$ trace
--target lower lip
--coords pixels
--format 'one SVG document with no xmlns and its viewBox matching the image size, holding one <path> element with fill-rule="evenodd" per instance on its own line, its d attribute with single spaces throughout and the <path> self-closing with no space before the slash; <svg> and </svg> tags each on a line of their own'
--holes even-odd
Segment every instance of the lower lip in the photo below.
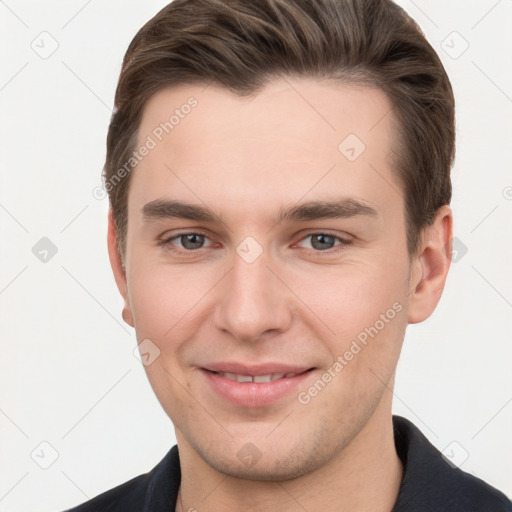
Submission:
<svg viewBox="0 0 512 512">
<path fill-rule="evenodd" d="M 207 370 L 202 369 L 201 371 L 206 377 L 214 391 L 223 398 L 236 406 L 254 408 L 268 406 L 289 394 L 308 378 L 313 370 L 309 370 L 303 373 L 291 377 L 279 379 L 265 383 L 260 383 L 248 382 L 242 383 L 227 378 Z"/>
</svg>

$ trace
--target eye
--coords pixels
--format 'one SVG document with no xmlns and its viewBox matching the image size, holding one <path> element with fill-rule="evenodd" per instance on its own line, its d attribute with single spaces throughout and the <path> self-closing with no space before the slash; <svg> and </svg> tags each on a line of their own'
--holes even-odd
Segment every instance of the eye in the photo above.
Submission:
<svg viewBox="0 0 512 512">
<path fill-rule="evenodd" d="M 205 247 L 205 242 L 209 240 L 204 234 L 198 233 L 182 233 L 165 239 L 159 242 L 171 251 L 176 250 L 173 246 L 178 246 L 178 250 L 189 252 L 196 250 L 201 249 Z M 210 240 L 210 242 L 208 246 L 212 245 Z"/>
<path fill-rule="evenodd" d="M 327 251 L 336 247 L 340 245 L 348 245 L 350 242 L 337 236 L 326 233 L 312 233 L 303 238 L 299 243 L 300 244 L 310 240 L 309 247 L 305 248 L 311 248 L 317 251 Z"/>
</svg>

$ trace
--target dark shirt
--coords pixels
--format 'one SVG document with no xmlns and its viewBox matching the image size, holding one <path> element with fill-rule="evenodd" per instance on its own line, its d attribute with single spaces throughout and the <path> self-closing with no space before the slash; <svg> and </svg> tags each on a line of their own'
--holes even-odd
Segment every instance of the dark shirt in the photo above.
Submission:
<svg viewBox="0 0 512 512">
<path fill-rule="evenodd" d="M 397 500 L 391 512 L 512 512 L 512 502 L 502 493 L 481 480 L 451 465 L 443 456 L 409 420 L 393 415 L 394 434 L 397 453 L 403 464 L 403 476 Z M 104 493 L 67 512 L 174 512 L 181 475 L 178 449 L 176 444 L 152 470 Z"/>
</svg>

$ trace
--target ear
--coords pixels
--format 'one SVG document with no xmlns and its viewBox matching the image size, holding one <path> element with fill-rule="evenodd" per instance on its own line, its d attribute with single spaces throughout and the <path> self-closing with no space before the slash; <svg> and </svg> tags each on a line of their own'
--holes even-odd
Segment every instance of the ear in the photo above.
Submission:
<svg viewBox="0 0 512 512">
<path fill-rule="evenodd" d="M 441 297 L 451 262 L 453 225 L 452 211 L 448 205 L 444 205 L 438 211 L 434 222 L 424 230 L 420 246 L 412 264 L 411 281 L 411 289 L 408 316 L 408 323 L 416 323 L 424 321 L 433 313 Z"/>
<path fill-rule="evenodd" d="M 107 237 L 109 257 L 115 280 L 120 293 L 124 301 L 122 316 L 125 322 L 134 328 L 134 322 L 128 295 L 126 274 L 123 262 L 118 247 L 116 226 L 111 207 L 109 208 L 108 219 L 108 233 Z"/>
</svg>

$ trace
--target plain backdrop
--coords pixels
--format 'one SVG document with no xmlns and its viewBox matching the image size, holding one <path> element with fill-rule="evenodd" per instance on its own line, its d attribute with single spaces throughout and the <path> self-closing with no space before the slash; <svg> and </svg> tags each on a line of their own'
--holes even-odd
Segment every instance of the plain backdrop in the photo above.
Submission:
<svg viewBox="0 0 512 512">
<path fill-rule="evenodd" d="M 89 0 L 47 1 L 7 0 L 0 2 L 0 116 L 1 168 L 0 205 L 1 234 L 0 305 L 1 309 L 0 410 L 0 512 L 46 512 L 62 510 L 151 469 L 175 442 L 173 427 L 154 396 L 141 365 L 133 353 L 136 343 L 134 333 L 121 319 L 122 304 L 109 268 L 106 247 L 107 200 L 95 197 L 105 156 L 105 139 L 122 57 L 137 29 L 167 3 L 163 0 Z M 403 0 L 398 2 L 416 19 L 440 55 L 451 78 L 457 101 L 457 158 L 453 172 L 456 255 L 442 300 L 433 316 L 425 323 L 409 327 L 397 375 L 394 411 L 412 420 L 453 462 L 512 496 L 512 240 L 512 31 L 512 0 Z"/>
</svg>

